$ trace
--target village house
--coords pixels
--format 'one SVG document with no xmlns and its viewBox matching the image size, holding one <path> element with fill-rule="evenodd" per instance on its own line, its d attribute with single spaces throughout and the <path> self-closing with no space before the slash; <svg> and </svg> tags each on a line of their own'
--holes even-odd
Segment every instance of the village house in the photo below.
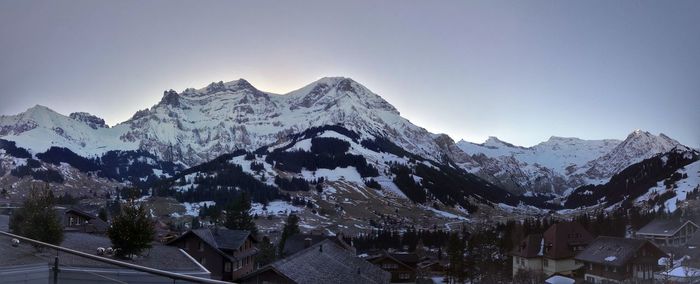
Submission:
<svg viewBox="0 0 700 284">
<path fill-rule="evenodd" d="M 648 240 L 659 246 L 683 246 L 690 240 L 700 227 L 695 223 L 693 221 L 681 218 L 656 218 L 636 232 L 636 237 L 639 238 Z"/>
<path fill-rule="evenodd" d="M 556 274 L 563 275 L 572 275 L 575 270 L 581 268 L 582 264 L 576 262 L 574 258 L 576 254 L 584 249 L 593 238 L 591 234 L 582 226 L 575 222 L 562 222 L 550 226 L 543 235 L 536 234 L 532 234 L 523 240 L 518 247 L 516 247 L 512 253 L 513 259 L 513 276 L 522 271 L 540 273 L 549 276 Z"/>
<path fill-rule="evenodd" d="M 390 283 L 391 274 L 372 264 L 356 256 L 354 252 L 339 244 L 335 241 L 326 239 L 305 249 L 270 264 L 238 280 L 241 283 L 307 283 L 311 284 L 320 283 Z"/>
<path fill-rule="evenodd" d="M 661 270 L 658 264 L 660 258 L 668 256 L 661 249 L 651 242 L 641 239 L 633 239 L 601 236 L 597 238 L 585 249 L 576 256 L 576 260 L 583 263 L 585 271 L 584 278 L 587 283 L 622 283 L 626 281 L 631 281 L 637 283 L 652 283 L 654 278 L 655 273 Z"/>
<path fill-rule="evenodd" d="M 210 271 L 213 279 L 228 281 L 234 280 L 254 271 L 256 267 L 255 260 L 258 250 L 255 246 L 257 242 L 249 231 L 235 230 L 231 230 L 223 228 L 202 228 L 188 231 L 177 238 L 169 242 L 168 245 L 178 247 L 182 249 L 193 258 Z"/>
<path fill-rule="evenodd" d="M 109 227 L 108 223 L 89 213 L 73 208 L 56 207 L 55 210 L 65 231 L 75 231 L 87 233 L 105 233 Z"/>
<path fill-rule="evenodd" d="M 419 260 L 418 255 L 414 253 L 390 253 L 383 250 L 377 255 L 371 256 L 365 259 L 375 265 L 376 265 L 386 271 L 391 273 L 391 283 L 399 283 L 414 282 L 416 281 L 418 260 Z"/>
<path fill-rule="evenodd" d="M 523 272 L 542 272 L 542 258 L 543 254 L 542 250 L 544 241 L 541 234 L 530 234 L 517 245 L 511 253 L 513 260 L 513 275 Z"/>
</svg>

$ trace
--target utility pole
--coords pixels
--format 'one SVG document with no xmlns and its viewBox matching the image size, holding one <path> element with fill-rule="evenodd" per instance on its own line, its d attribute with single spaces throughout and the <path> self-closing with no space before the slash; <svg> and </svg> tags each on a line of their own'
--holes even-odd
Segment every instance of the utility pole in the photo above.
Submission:
<svg viewBox="0 0 700 284">
<path fill-rule="evenodd" d="M 53 275 L 53 282 L 54 284 L 58 284 L 59 263 L 59 260 L 58 255 L 56 255 L 54 260 Z"/>
</svg>

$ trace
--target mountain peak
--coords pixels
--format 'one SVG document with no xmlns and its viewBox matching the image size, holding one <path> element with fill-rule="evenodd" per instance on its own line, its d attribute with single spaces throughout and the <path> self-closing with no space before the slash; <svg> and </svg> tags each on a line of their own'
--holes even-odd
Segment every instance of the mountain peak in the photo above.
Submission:
<svg viewBox="0 0 700 284">
<path fill-rule="evenodd" d="M 25 112 L 26 113 L 30 113 L 47 112 L 53 113 L 56 111 L 54 111 L 48 107 L 47 107 L 43 105 L 37 104 L 32 107 L 28 108 Z"/>
<path fill-rule="evenodd" d="M 374 93 L 364 86 L 350 78 L 344 77 L 324 77 L 297 90 L 287 93 L 285 96 L 291 100 L 291 109 L 303 108 L 322 107 L 326 109 L 336 106 L 350 110 L 354 107 L 364 108 L 374 110 L 380 110 L 389 111 L 399 116 L 399 112 L 390 104 L 381 97 Z"/>
<path fill-rule="evenodd" d="M 636 129 L 628 135 L 627 139 L 638 137 L 654 137 L 654 135 L 647 131 L 645 131 L 640 129 Z"/>
<path fill-rule="evenodd" d="M 495 136 L 489 136 L 487 140 L 482 144 L 483 146 L 492 147 L 496 147 L 505 146 L 515 148 L 521 148 L 510 143 L 504 141 Z"/>
<path fill-rule="evenodd" d="M 109 128 L 109 127 L 102 118 L 96 116 L 86 112 L 74 112 L 69 115 L 70 118 L 84 123 L 94 129 L 103 128 Z"/>
<path fill-rule="evenodd" d="M 246 80 L 241 78 L 241 79 L 231 81 L 227 82 L 221 81 L 211 83 L 205 87 L 200 89 L 188 88 L 183 91 L 181 95 L 194 96 L 201 96 L 225 92 L 236 92 L 246 90 L 248 90 L 254 93 L 259 93 L 261 92 Z"/>
</svg>

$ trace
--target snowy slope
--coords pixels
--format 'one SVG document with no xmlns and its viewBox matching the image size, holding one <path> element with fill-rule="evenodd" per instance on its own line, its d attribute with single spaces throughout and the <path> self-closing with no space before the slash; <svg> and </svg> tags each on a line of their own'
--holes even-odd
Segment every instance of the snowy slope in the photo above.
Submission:
<svg viewBox="0 0 700 284">
<path fill-rule="evenodd" d="M 682 169 L 679 169 L 676 173 L 685 177 L 680 180 L 675 182 L 673 188 L 667 188 L 667 187 L 662 180 L 654 187 L 650 188 L 648 192 L 635 200 L 638 203 L 646 202 L 668 191 L 673 192 L 675 195 L 671 198 L 663 202 L 664 208 L 671 212 L 675 211 L 677 207 L 677 202 L 686 200 L 687 194 L 697 189 L 700 189 L 700 160 L 689 165 Z M 661 205 L 656 205 L 657 210 Z"/>
</svg>

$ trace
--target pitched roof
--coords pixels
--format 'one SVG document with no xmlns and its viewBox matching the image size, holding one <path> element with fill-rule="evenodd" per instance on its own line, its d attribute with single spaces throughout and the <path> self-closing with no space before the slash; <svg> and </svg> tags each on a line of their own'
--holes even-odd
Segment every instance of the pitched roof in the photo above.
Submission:
<svg viewBox="0 0 700 284">
<path fill-rule="evenodd" d="M 135 264 L 153 268 L 171 271 L 201 271 L 201 267 L 182 251 L 179 248 L 167 246 L 157 243 L 152 243 L 152 248 L 145 251 L 142 256 L 126 261 Z M 108 248 L 112 246 L 110 239 L 106 237 L 98 235 L 83 233 L 72 232 L 64 234 L 64 239 L 60 246 L 80 251 L 95 254 L 98 247 Z M 111 265 L 87 259 L 78 256 L 62 253 L 60 256 L 62 265 L 81 267 L 115 267 Z"/>
<path fill-rule="evenodd" d="M 678 218 L 672 218 L 668 219 L 660 218 L 656 218 L 640 229 L 636 234 L 649 235 L 668 236 L 672 236 L 687 224 L 693 226 L 698 227 L 698 225 L 689 220 Z"/>
<path fill-rule="evenodd" d="M 410 266 L 414 266 L 419 262 L 419 258 L 417 254 L 415 253 L 402 253 L 398 252 L 400 253 L 391 253 L 390 255 L 394 258 Z"/>
<path fill-rule="evenodd" d="M 398 255 L 386 252 L 388 251 L 382 250 L 380 254 L 378 255 L 373 256 L 366 259 L 368 261 L 375 264 L 384 259 L 389 259 L 406 268 L 411 270 L 415 270 L 415 268 L 414 268 L 417 264 L 416 262 L 408 263 L 405 262 L 394 256 Z M 408 258 L 406 259 L 410 260 L 412 259 Z M 417 262 L 417 257 L 416 260 Z"/>
<path fill-rule="evenodd" d="M 620 266 L 624 265 L 633 258 L 637 251 L 645 245 L 649 245 L 655 248 L 660 256 L 666 255 L 656 245 L 646 240 L 602 236 L 597 238 L 585 249 L 576 256 L 576 259 L 582 261 L 609 265 L 616 266 Z"/>
<path fill-rule="evenodd" d="M 296 283 L 389 283 L 391 274 L 370 263 L 355 256 L 353 253 L 331 240 L 324 240 L 314 245 L 286 258 L 277 261 L 255 272 L 244 277 L 243 279 L 249 279 L 263 272 L 272 270 Z"/>
<path fill-rule="evenodd" d="M 531 258 L 541 256 L 543 255 L 543 250 L 544 240 L 541 234 L 530 234 L 523 240 L 520 243 L 517 247 L 515 247 L 511 254 L 515 256 L 518 256 L 526 258 Z"/>
<path fill-rule="evenodd" d="M 576 253 L 574 248 L 578 246 L 585 246 L 593 240 L 593 237 L 583 226 L 576 222 L 564 222 L 551 225 L 543 235 L 544 239 L 544 256 L 553 259 L 560 259 L 573 257 Z"/>
<path fill-rule="evenodd" d="M 310 239 L 312 245 L 319 243 L 324 240 L 335 238 L 333 237 L 316 234 L 296 234 L 289 237 L 285 240 L 283 252 L 283 256 L 287 256 L 292 255 L 306 248 L 306 238 Z"/>
<path fill-rule="evenodd" d="M 211 246 L 218 249 L 223 250 L 234 250 L 239 249 L 243 245 L 245 241 L 250 235 L 250 231 L 238 230 L 232 230 L 224 228 L 211 229 L 207 228 L 201 228 L 199 229 L 191 230 L 191 232 L 200 237 L 204 241 Z"/>
</svg>

